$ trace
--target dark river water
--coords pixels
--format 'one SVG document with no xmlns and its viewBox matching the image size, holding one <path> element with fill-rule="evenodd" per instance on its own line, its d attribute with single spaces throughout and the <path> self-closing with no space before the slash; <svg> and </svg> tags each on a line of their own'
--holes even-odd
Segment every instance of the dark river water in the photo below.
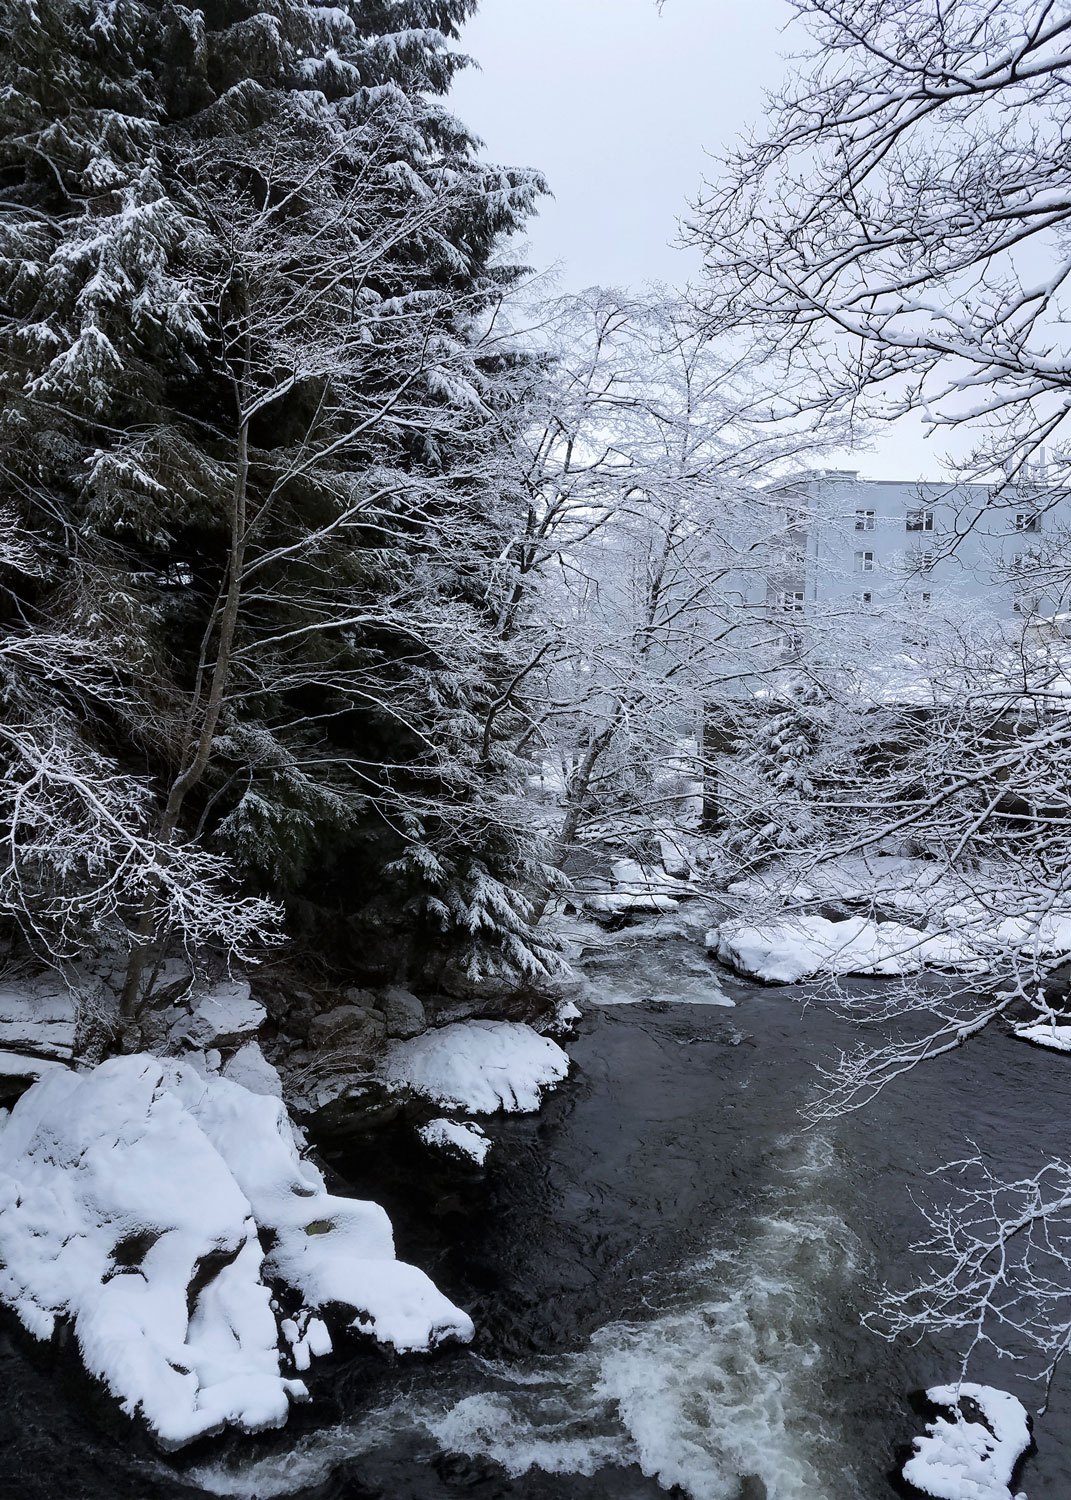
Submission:
<svg viewBox="0 0 1071 1500">
<path fill-rule="evenodd" d="M 896 1455 L 922 1427 L 909 1393 L 958 1374 L 955 1347 L 890 1345 L 859 1324 L 878 1287 L 910 1279 L 909 1243 L 923 1228 L 909 1194 L 936 1190 L 926 1172 L 964 1150 L 965 1137 L 1003 1174 L 1037 1169 L 1046 1154 L 1064 1154 L 1071 1111 L 1071 1061 L 994 1033 L 890 1086 L 868 1109 L 815 1132 L 801 1131 L 799 1111 L 816 1086 L 814 1065 L 854 1040 L 851 1026 L 795 989 L 770 989 L 719 977 L 735 1008 L 712 1004 L 718 985 L 694 942 L 623 940 L 588 965 L 588 1006 L 570 1050 L 575 1068 L 538 1115 L 490 1121 L 495 1146 L 484 1174 L 429 1163 L 402 1123 L 329 1160 L 356 1193 L 377 1198 L 392 1213 L 399 1255 L 420 1265 L 477 1321 L 476 1343 L 426 1359 L 392 1360 L 362 1352 L 323 1362 L 313 1381 L 314 1400 L 280 1433 L 210 1445 L 170 1463 L 86 1416 L 84 1387 L 10 1336 L 0 1344 L 0 1495 L 35 1500 L 131 1500 L 211 1495 L 308 1500 L 651 1500 L 668 1492 L 692 1500 L 892 1500 Z M 1031 1500 L 1071 1498 L 1071 1366 L 1059 1380 L 1020 1482 Z M 984 1361 L 970 1372 L 1038 1405 L 1037 1388 Z"/>
</svg>

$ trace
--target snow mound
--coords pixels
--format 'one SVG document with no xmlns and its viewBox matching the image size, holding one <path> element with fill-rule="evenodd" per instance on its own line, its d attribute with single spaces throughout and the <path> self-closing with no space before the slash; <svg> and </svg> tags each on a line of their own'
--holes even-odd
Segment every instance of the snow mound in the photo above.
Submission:
<svg viewBox="0 0 1071 1500">
<path fill-rule="evenodd" d="M 806 856 L 785 859 L 728 886 L 728 893 L 756 900 L 795 903 L 835 900 L 873 901 L 904 916 L 923 917 L 935 907 L 955 898 L 955 889 L 945 868 L 937 862 L 902 856 L 870 853 L 818 861 Z"/>
<path fill-rule="evenodd" d="M 377 1204 L 329 1196 L 318 1171 L 300 1158 L 282 1101 L 180 1062 L 141 1055 L 113 1058 L 87 1073 L 51 1072 L 20 1098 L 0 1133 L 0 1297 L 36 1337 L 49 1339 L 58 1321 L 70 1321 L 84 1362 L 132 1416 L 139 1413 L 162 1446 L 174 1448 L 229 1425 L 252 1431 L 285 1423 L 290 1400 L 305 1397 L 304 1385 L 280 1372 L 280 1336 L 268 1283 L 289 1287 L 304 1323 L 321 1307 L 345 1308 L 351 1325 L 400 1350 L 427 1349 L 446 1337 L 471 1338 L 472 1321 L 445 1299 L 421 1271 L 396 1261 L 390 1222 Z"/>
<path fill-rule="evenodd" d="M 420 1128 L 418 1135 L 425 1144 L 448 1155 L 463 1157 L 479 1166 L 483 1165 L 491 1148 L 492 1143 L 480 1126 L 473 1123 L 465 1124 L 439 1117 Z"/>
<path fill-rule="evenodd" d="M 535 1111 L 539 1107 L 542 1091 L 561 1081 L 568 1072 L 569 1058 L 559 1045 L 524 1023 L 486 1020 L 472 1020 L 448 1024 L 413 1039 L 392 1043 L 386 1054 L 383 1077 L 391 1085 L 408 1088 L 442 1106 L 474 1114 Z"/>
<path fill-rule="evenodd" d="M 967 945 L 951 935 L 933 935 L 896 923 L 877 923 L 863 917 L 833 922 L 818 916 L 798 915 L 779 923 L 757 926 L 728 922 L 715 931 L 717 958 L 743 974 L 770 983 L 795 983 L 818 974 L 899 975 L 914 973 L 928 966 L 969 970 L 979 966 L 978 958 Z"/>
<path fill-rule="evenodd" d="M 957 1386 L 939 1386 L 928 1389 L 927 1400 L 950 1413 L 951 1419 L 941 1415 L 927 1425 L 927 1436 L 914 1439 L 915 1453 L 902 1468 L 903 1477 L 918 1491 L 937 1500 L 1012 1500 L 1010 1485 L 1017 1461 L 1031 1444 L 1028 1416 L 1020 1402 L 1008 1393 L 983 1385 L 962 1383 Z M 1022 1494 L 1013 1500 L 1026 1500 Z"/>
</svg>

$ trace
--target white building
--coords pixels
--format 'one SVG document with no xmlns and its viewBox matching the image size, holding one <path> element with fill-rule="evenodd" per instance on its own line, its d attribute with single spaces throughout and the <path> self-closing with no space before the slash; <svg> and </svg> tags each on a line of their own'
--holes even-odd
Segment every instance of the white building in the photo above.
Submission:
<svg viewBox="0 0 1071 1500">
<path fill-rule="evenodd" d="M 1037 482 L 1000 487 L 865 480 L 850 470 L 821 471 L 784 487 L 785 527 L 781 562 L 767 578 L 767 607 L 790 614 L 858 612 L 862 615 L 890 612 L 906 616 L 932 609 L 957 614 L 964 605 L 1010 622 L 1022 617 L 1049 616 L 1068 609 L 1063 567 L 1050 565 L 1056 549 L 1070 540 L 1071 494 Z"/>
</svg>

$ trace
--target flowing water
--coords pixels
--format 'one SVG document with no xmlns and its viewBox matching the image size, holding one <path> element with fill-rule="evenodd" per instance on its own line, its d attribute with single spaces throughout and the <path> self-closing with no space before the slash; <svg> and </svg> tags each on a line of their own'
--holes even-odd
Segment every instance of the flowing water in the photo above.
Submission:
<svg viewBox="0 0 1071 1500">
<path fill-rule="evenodd" d="M 588 1008 L 571 1051 L 575 1070 L 537 1116 L 492 1121 L 495 1147 L 485 1174 L 429 1165 L 403 1123 L 331 1160 L 353 1191 L 378 1198 L 393 1216 L 399 1254 L 425 1267 L 478 1323 L 473 1347 L 399 1362 L 361 1352 L 320 1366 L 312 1401 L 282 1433 L 214 1445 L 169 1464 L 79 1415 L 80 1388 L 67 1389 L 16 1341 L 0 1354 L 5 1410 L 0 1422 L 0 1493 L 32 1500 L 130 1500 L 197 1495 L 353 1500 L 651 1500 L 668 1492 L 692 1500 L 892 1500 L 896 1453 L 921 1427 L 909 1393 L 958 1373 L 952 1346 L 890 1346 L 859 1324 L 878 1287 L 910 1277 L 906 1246 L 922 1227 L 909 1193 L 935 1191 L 927 1170 L 962 1151 L 968 1134 L 996 1171 L 1020 1172 L 1065 1149 L 1071 1099 L 1071 1061 L 995 1034 L 892 1085 L 870 1108 L 820 1132 L 801 1132 L 798 1111 L 816 1085 L 813 1065 L 855 1040 L 850 1026 L 800 993 L 715 978 L 693 943 L 624 939 L 588 965 Z M 1071 1497 L 1071 1368 L 1036 1429 L 1037 1448 L 1021 1479 L 1031 1500 Z M 1039 1398 L 1009 1370 L 981 1365 L 973 1376 L 1014 1389 L 1029 1405 Z"/>
</svg>

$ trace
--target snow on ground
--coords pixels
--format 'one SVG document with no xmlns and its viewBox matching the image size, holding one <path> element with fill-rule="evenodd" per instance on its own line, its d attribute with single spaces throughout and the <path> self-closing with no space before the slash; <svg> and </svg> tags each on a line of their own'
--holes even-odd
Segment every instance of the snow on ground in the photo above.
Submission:
<svg viewBox="0 0 1071 1500">
<path fill-rule="evenodd" d="M 1014 1035 L 1035 1045 L 1063 1052 L 1071 1052 L 1071 1025 L 1059 1025 L 1049 1021 L 1040 1021 L 1017 1026 L 1014 1031 Z"/>
<path fill-rule="evenodd" d="M 833 923 L 819 916 L 797 915 L 760 927 L 729 921 L 716 930 L 716 950 L 718 958 L 744 975 L 772 983 L 795 983 L 818 974 L 899 975 L 915 973 L 927 966 L 970 970 L 979 964 L 970 947 L 952 935 L 933 935 L 896 923 L 878 923 L 859 917 Z"/>
<path fill-rule="evenodd" d="M 425 1144 L 448 1155 L 460 1156 L 482 1167 L 493 1144 L 479 1125 L 472 1123 L 465 1124 L 440 1117 L 431 1121 L 419 1129 L 418 1135 Z"/>
<path fill-rule="evenodd" d="M 279 1337 L 269 1284 L 284 1284 L 299 1296 L 301 1321 L 320 1350 L 325 1342 L 309 1320 L 329 1304 L 347 1308 L 350 1325 L 401 1351 L 426 1349 L 449 1337 L 471 1339 L 472 1323 L 417 1268 L 396 1261 L 390 1222 L 378 1205 L 328 1195 L 318 1170 L 300 1159 L 282 1101 L 183 1063 L 142 1054 L 114 1058 L 86 1073 L 53 1070 L 23 1095 L 0 1130 L 0 1297 L 36 1337 L 49 1339 L 58 1322 L 70 1321 L 85 1364 L 132 1414 L 139 1413 L 163 1446 L 176 1447 L 231 1424 L 248 1431 L 281 1425 L 305 1386 L 280 1372 Z"/>
<path fill-rule="evenodd" d="M 903 1478 L 924 1495 L 940 1500 L 1012 1500 L 1010 1486 L 1016 1463 L 1032 1442 L 1027 1414 L 1020 1402 L 1008 1393 L 986 1386 L 963 1382 L 957 1386 L 938 1386 L 927 1390 L 928 1401 L 950 1413 L 927 1423 L 927 1435 L 914 1440 L 915 1454 L 903 1465 Z"/>
<path fill-rule="evenodd" d="M 523 1023 L 486 1020 L 467 1020 L 436 1028 L 409 1040 L 395 1042 L 388 1048 L 383 1069 L 384 1080 L 397 1087 L 405 1087 L 447 1108 L 474 1114 L 535 1111 L 539 1106 L 542 1091 L 565 1079 L 569 1065 L 568 1056 L 557 1043 Z"/>
</svg>

